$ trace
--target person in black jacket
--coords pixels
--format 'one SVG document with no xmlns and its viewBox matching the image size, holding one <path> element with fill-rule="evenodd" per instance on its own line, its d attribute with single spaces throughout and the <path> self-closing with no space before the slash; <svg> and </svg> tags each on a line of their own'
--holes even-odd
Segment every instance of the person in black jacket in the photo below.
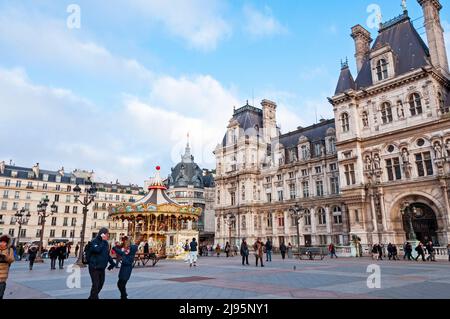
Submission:
<svg viewBox="0 0 450 319">
<path fill-rule="evenodd" d="M 59 247 L 57 248 L 58 258 L 59 265 L 59 269 L 64 269 L 64 261 L 66 258 L 67 252 L 66 247 L 64 243 L 60 243 Z"/>
<path fill-rule="evenodd" d="M 240 253 L 242 257 L 242 265 L 249 265 L 248 257 L 249 255 L 249 250 L 248 245 L 245 238 L 244 240 L 243 238 L 242 243 L 240 249 Z"/>
<path fill-rule="evenodd" d="M 117 285 L 121 294 L 121 299 L 127 299 L 126 285 L 131 276 L 132 271 L 134 262 L 135 256 L 138 250 L 139 240 L 134 245 L 130 245 L 128 242 L 124 242 L 123 247 L 117 246 L 113 247 L 113 249 L 118 256 L 121 256 L 122 261 L 118 277 L 119 279 Z"/>
<path fill-rule="evenodd" d="M 98 299 L 98 296 L 103 286 L 105 279 L 105 270 L 109 262 L 108 270 L 112 270 L 115 266 L 115 264 L 109 252 L 109 246 L 108 242 L 109 236 L 109 232 L 107 228 L 101 228 L 96 238 L 91 242 L 91 246 L 89 250 L 89 272 L 92 282 L 92 286 L 90 294 L 89 299 Z"/>
<path fill-rule="evenodd" d="M 37 246 L 33 246 L 29 248 L 28 251 L 29 257 L 28 255 L 29 265 L 29 269 L 32 270 L 33 268 L 34 262 L 36 258 L 38 249 L 35 247 Z"/>
<path fill-rule="evenodd" d="M 55 270 L 56 268 L 56 260 L 58 256 L 58 247 L 54 246 L 52 247 L 51 247 L 49 251 L 49 255 L 51 262 L 51 270 Z"/>
<path fill-rule="evenodd" d="M 284 242 L 282 242 L 280 246 L 280 252 L 283 260 L 285 259 L 285 255 L 286 255 L 287 248 Z"/>
<path fill-rule="evenodd" d="M 423 245 L 420 241 L 419 243 L 415 249 L 416 250 L 418 255 L 417 256 L 415 259 L 417 262 L 419 257 L 422 257 L 422 260 L 425 261 L 426 261 L 424 251 Z"/>
</svg>

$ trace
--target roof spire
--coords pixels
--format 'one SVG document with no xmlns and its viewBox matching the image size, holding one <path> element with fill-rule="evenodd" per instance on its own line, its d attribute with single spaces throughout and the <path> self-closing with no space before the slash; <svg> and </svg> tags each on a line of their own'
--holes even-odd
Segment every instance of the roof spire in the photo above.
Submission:
<svg viewBox="0 0 450 319">
<path fill-rule="evenodd" d="M 407 12 L 407 2 L 406 0 L 402 0 L 402 4 L 401 5 L 404 13 Z"/>
<path fill-rule="evenodd" d="M 186 154 L 182 155 L 182 162 L 185 163 L 189 163 L 193 162 L 193 156 L 191 154 L 191 150 L 189 142 L 189 133 L 187 133 L 187 144 L 185 149 L 185 153 Z"/>
</svg>

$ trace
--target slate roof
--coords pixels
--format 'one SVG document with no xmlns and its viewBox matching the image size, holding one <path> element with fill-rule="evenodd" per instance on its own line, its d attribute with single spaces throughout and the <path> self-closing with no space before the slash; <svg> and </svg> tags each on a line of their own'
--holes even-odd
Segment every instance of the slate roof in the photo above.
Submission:
<svg viewBox="0 0 450 319">
<path fill-rule="evenodd" d="M 264 127 L 263 126 L 263 111 L 260 109 L 252 106 L 247 103 L 246 105 L 234 111 L 232 121 L 236 120 L 239 124 L 240 129 L 247 133 L 256 132 L 253 130 L 248 129 L 254 129 L 256 125 L 260 128 Z M 226 146 L 227 134 L 224 135 L 222 146 Z"/>
<path fill-rule="evenodd" d="M 30 179 L 47 182 L 56 182 L 56 176 L 60 174 L 56 171 L 52 171 L 40 169 L 39 176 L 35 179 L 32 168 L 18 167 L 20 166 L 5 165 L 5 170 L 3 174 L 0 174 L 0 176 L 7 177 L 22 179 Z M 72 184 L 77 184 L 84 185 L 86 180 L 87 179 L 81 178 L 75 178 L 74 182 L 72 179 L 73 175 L 70 173 L 65 173 L 61 177 L 61 183 Z M 12 177 L 12 171 L 18 172 L 16 177 Z M 48 175 L 48 180 L 44 181 L 44 175 Z M 31 178 L 29 177 L 29 173 L 31 173 L 33 177 Z"/>
<path fill-rule="evenodd" d="M 334 118 L 329 120 L 326 120 L 320 123 L 285 134 L 280 136 L 280 143 L 287 149 L 292 148 L 297 146 L 299 142 L 299 137 L 304 136 L 312 143 L 320 141 L 324 141 L 326 136 L 327 130 L 331 128 L 335 129 L 335 122 Z"/>
<path fill-rule="evenodd" d="M 356 89 L 356 85 L 354 79 L 348 66 L 349 65 L 345 65 L 341 70 L 338 83 L 335 91 L 335 95 L 346 92 L 348 90 L 352 89 Z"/>
<path fill-rule="evenodd" d="M 407 73 L 411 71 L 425 66 L 429 64 L 430 58 L 429 49 L 413 25 L 406 11 L 404 14 L 396 18 L 383 24 L 379 31 L 378 36 L 373 45 L 372 50 L 385 45 L 389 45 L 394 53 L 394 67 L 397 76 Z M 360 89 L 369 87 L 373 85 L 369 56 L 366 56 L 361 69 L 356 79 L 356 88 Z"/>
</svg>

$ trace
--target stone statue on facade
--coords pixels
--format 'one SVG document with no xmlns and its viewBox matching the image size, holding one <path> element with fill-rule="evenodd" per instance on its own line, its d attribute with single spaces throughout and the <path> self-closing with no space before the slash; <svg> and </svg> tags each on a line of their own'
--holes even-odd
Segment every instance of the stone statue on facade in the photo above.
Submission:
<svg viewBox="0 0 450 319">
<path fill-rule="evenodd" d="M 369 155 L 367 155 L 365 159 L 365 170 L 367 171 L 371 171 L 372 169 L 372 161 Z"/>
<path fill-rule="evenodd" d="M 381 169 L 381 160 L 378 154 L 377 153 L 374 157 L 373 161 L 374 163 L 374 169 L 377 170 Z"/>
<path fill-rule="evenodd" d="M 450 158 L 450 140 L 449 138 L 446 142 L 445 146 L 444 144 L 445 150 L 444 155 L 446 156 L 444 157 Z"/>
<path fill-rule="evenodd" d="M 402 161 L 404 165 L 405 163 L 405 165 L 410 163 L 409 154 L 408 150 L 405 147 L 402 151 Z"/>
<path fill-rule="evenodd" d="M 439 142 L 435 142 L 434 144 L 435 156 L 437 159 L 441 158 L 445 157 L 444 156 L 441 145 Z"/>
</svg>

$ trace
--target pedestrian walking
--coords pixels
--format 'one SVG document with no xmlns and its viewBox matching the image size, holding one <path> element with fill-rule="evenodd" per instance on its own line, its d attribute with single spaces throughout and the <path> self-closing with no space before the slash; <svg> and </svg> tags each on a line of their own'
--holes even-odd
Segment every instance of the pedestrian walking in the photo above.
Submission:
<svg viewBox="0 0 450 319">
<path fill-rule="evenodd" d="M 272 261 L 272 244 L 270 240 L 271 239 L 267 239 L 265 246 L 266 254 L 266 262 Z"/>
<path fill-rule="evenodd" d="M 393 256 L 393 246 L 390 242 L 387 247 L 388 255 L 388 259 L 391 260 Z"/>
<path fill-rule="evenodd" d="M 375 243 L 375 245 L 374 243 L 371 250 L 372 254 L 372 259 L 374 259 L 378 260 L 378 244 Z"/>
<path fill-rule="evenodd" d="M 398 257 L 398 250 L 396 245 L 394 243 L 392 246 L 392 256 L 393 260 L 399 260 Z"/>
<path fill-rule="evenodd" d="M 261 267 L 264 267 L 263 262 L 263 249 L 264 245 L 260 238 L 259 237 L 255 243 L 254 242 L 253 249 L 255 250 L 256 266 L 257 268 L 258 266 L 258 262 L 260 259 Z"/>
<path fill-rule="evenodd" d="M 49 251 L 49 257 L 51 261 L 51 270 L 55 270 L 56 268 L 56 261 L 58 257 L 58 251 L 56 246 L 52 246 Z"/>
<path fill-rule="evenodd" d="M 282 260 L 286 259 L 285 258 L 285 254 L 286 255 L 287 248 L 284 242 L 282 242 L 280 246 L 280 254 L 281 252 Z"/>
<path fill-rule="evenodd" d="M 218 245 L 217 243 L 216 249 L 215 247 L 215 252 L 216 252 L 218 259 L 220 256 L 221 248 L 219 243 Z"/>
<path fill-rule="evenodd" d="M 240 249 L 240 253 L 242 257 L 242 265 L 249 265 L 248 257 L 249 255 L 249 250 L 248 245 L 245 238 L 244 240 L 243 238 Z"/>
<path fill-rule="evenodd" d="M 37 247 L 33 245 L 28 250 L 28 256 L 29 266 L 29 270 L 32 270 L 33 268 L 34 263 L 36 258 L 37 252 Z"/>
<path fill-rule="evenodd" d="M 11 247 L 11 237 L 6 234 L 0 237 L 0 299 L 3 299 L 4 294 L 6 287 L 6 283 L 8 278 L 10 266 L 15 260 L 13 251 Z"/>
<path fill-rule="evenodd" d="M 380 243 L 378 245 L 378 253 L 379 257 L 378 258 L 379 260 L 383 260 L 384 250 L 384 245 Z"/>
<path fill-rule="evenodd" d="M 416 247 L 415 249 L 418 254 L 416 258 L 415 259 L 417 262 L 419 257 L 422 257 L 422 260 L 425 261 L 426 261 L 425 257 L 423 244 L 420 241 L 419 243 Z"/>
<path fill-rule="evenodd" d="M 189 257 L 190 266 L 191 268 L 193 264 L 195 268 L 197 265 L 197 261 L 198 247 L 198 243 L 196 242 L 196 238 L 193 238 L 190 244 L 188 245 L 190 246 Z"/>
<path fill-rule="evenodd" d="M 404 246 L 404 259 L 412 260 L 413 259 L 412 254 L 412 245 L 408 242 L 406 242 Z"/>
<path fill-rule="evenodd" d="M 332 243 L 331 242 L 328 248 L 329 253 L 331 258 L 333 258 L 333 256 L 337 258 L 339 257 L 336 254 L 336 249 L 334 244 Z"/>
<path fill-rule="evenodd" d="M 143 252 L 144 252 L 146 258 L 148 256 L 150 251 L 149 249 L 149 245 L 148 241 L 146 241 L 143 248 Z"/>
<path fill-rule="evenodd" d="M 60 243 L 58 249 L 57 247 L 58 257 L 59 269 L 64 269 L 64 262 L 66 258 L 67 254 L 66 247 L 64 243 Z"/>
<path fill-rule="evenodd" d="M 190 248 L 189 244 L 189 240 L 186 240 L 186 241 L 183 246 L 184 252 L 184 262 L 187 263 L 189 262 L 189 252 Z"/>
<path fill-rule="evenodd" d="M 287 249 L 288 257 L 290 259 L 294 258 L 293 257 L 293 247 L 291 243 L 289 241 Z"/>
<path fill-rule="evenodd" d="M 426 260 L 432 261 L 436 261 L 435 258 L 435 250 L 432 241 L 429 241 L 426 246 L 426 250 L 428 254 L 428 256 Z"/>
<path fill-rule="evenodd" d="M 21 261 L 25 252 L 23 244 L 19 244 L 18 252 L 19 260 Z"/>
<path fill-rule="evenodd" d="M 80 248 L 78 244 L 77 243 L 75 250 L 75 257 L 79 256 L 78 255 L 79 249 Z"/>
<path fill-rule="evenodd" d="M 101 228 L 96 238 L 92 240 L 92 241 L 87 249 L 86 255 L 89 266 L 89 273 L 91 278 L 92 284 L 91 290 L 90 294 L 89 299 L 99 299 L 99 294 L 103 286 L 105 279 L 105 270 L 109 262 L 108 270 L 112 270 L 115 266 L 115 264 L 109 253 L 109 246 L 108 242 L 109 238 L 109 232 L 107 228 Z"/>
<path fill-rule="evenodd" d="M 229 242 L 226 242 L 225 249 L 226 256 L 228 259 L 230 252 L 231 248 Z"/>
<path fill-rule="evenodd" d="M 137 240 L 133 246 L 128 242 L 128 238 L 125 235 L 126 240 L 122 241 L 124 242 L 123 248 L 118 245 L 113 247 L 112 249 L 118 257 L 119 255 L 122 261 L 120 268 L 117 285 L 119 290 L 121 294 L 121 299 L 126 300 L 128 296 L 127 294 L 126 287 L 127 283 L 130 279 L 133 267 L 135 256 L 138 250 L 138 245 L 141 243 Z"/>
</svg>

